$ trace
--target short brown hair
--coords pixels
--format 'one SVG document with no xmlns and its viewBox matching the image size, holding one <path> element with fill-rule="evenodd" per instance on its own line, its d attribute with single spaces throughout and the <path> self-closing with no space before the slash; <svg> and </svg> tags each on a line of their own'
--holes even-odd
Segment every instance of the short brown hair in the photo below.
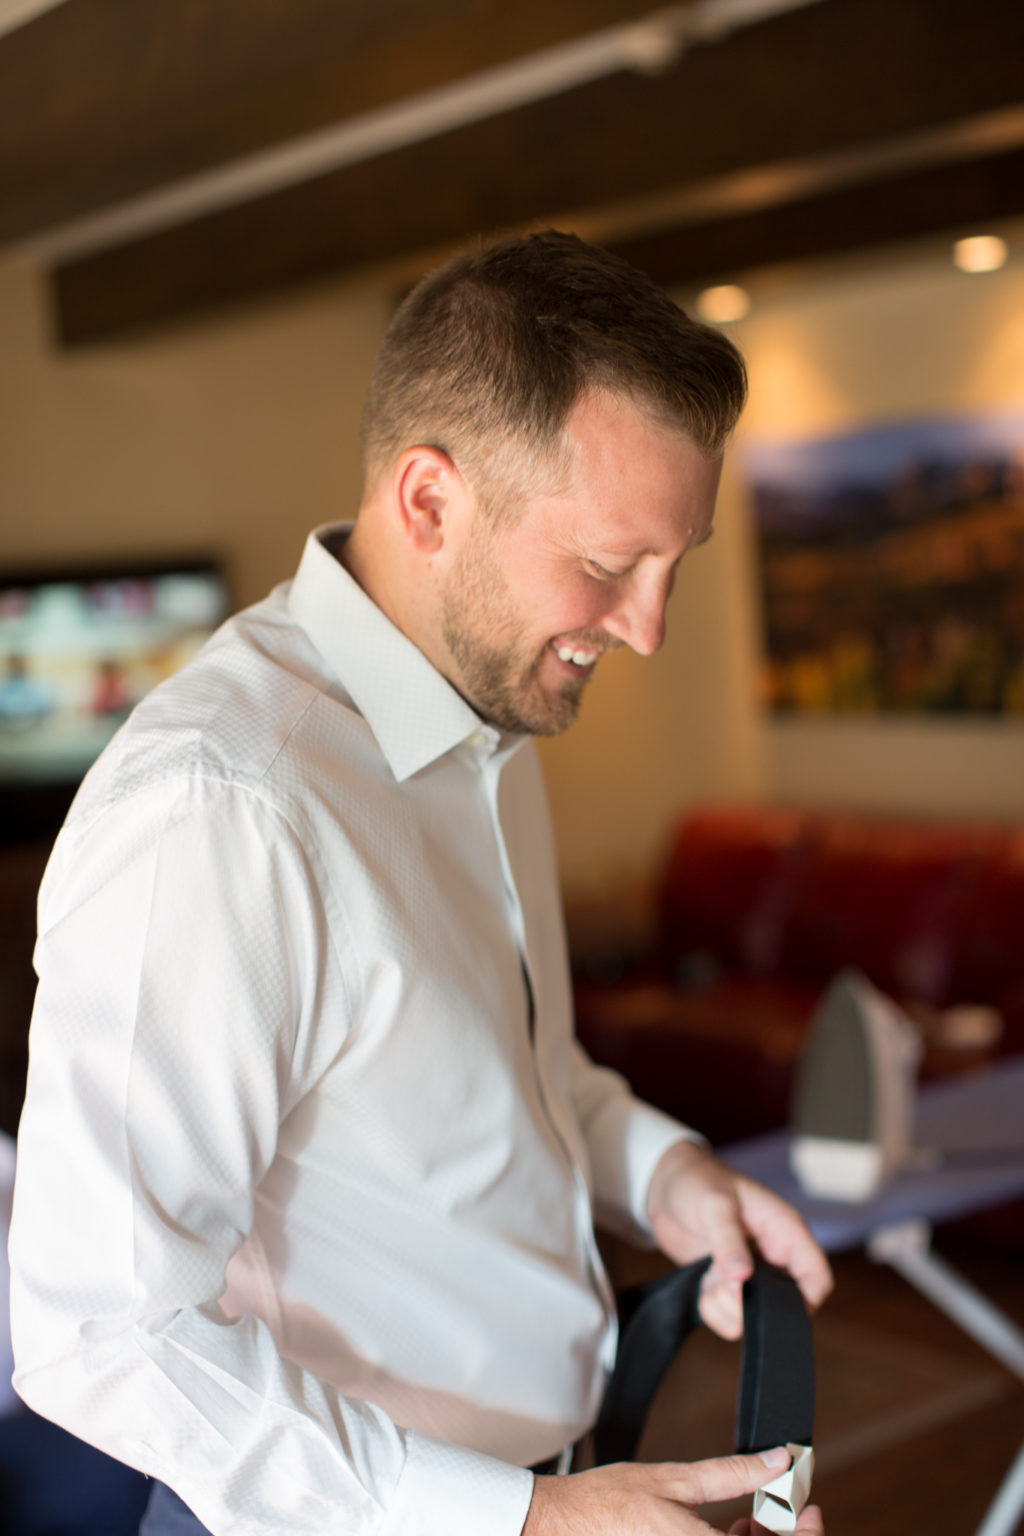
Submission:
<svg viewBox="0 0 1024 1536">
<path fill-rule="evenodd" d="M 444 449 L 484 481 L 507 469 L 508 450 L 533 462 L 550 457 L 573 406 L 588 389 L 603 388 L 635 398 L 658 418 L 686 433 L 709 456 L 720 453 L 746 401 L 746 373 L 741 355 L 721 332 L 691 319 L 653 281 L 618 257 L 569 234 L 550 230 L 465 252 L 425 278 L 402 303 L 380 347 L 362 423 L 366 479 L 372 482 L 405 447 L 424 442 Z"/>
</svg>

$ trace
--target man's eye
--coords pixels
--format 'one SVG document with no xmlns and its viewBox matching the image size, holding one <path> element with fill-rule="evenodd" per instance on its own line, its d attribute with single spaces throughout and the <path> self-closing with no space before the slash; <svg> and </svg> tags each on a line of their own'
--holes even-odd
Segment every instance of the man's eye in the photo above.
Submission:
<svg viewBox="0 0 1024 1536">
<path fill-rule="evenodd" d="M 613 581 L 621 579 L 627 572 L 609 570 L 593 560 L 586 560 L 585 567 L 589 573 L 598 580 L 607 581 Z"/>
</svg>

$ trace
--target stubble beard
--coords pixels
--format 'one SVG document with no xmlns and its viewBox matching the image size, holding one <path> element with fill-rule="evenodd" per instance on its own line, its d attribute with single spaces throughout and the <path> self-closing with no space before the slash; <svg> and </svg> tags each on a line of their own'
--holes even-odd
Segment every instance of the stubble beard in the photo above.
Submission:
<svg viewBox="0 0 1024 1536">
<path fill-rule="evenodd" d="M 526 658 L 526 644 L 503 573 L 490 547 L 487 531 L 478 531 L 462 554 L 441 595 L 442 635 L 459 672 L 454 684 L 483 719 L 505 732 L 553 737 L 567 729 L 576 718 L 587 678 L 566 679 L 555 695 L 541 687 L 539 676 L 547 648 L 531 658 Z"/>
</svg>

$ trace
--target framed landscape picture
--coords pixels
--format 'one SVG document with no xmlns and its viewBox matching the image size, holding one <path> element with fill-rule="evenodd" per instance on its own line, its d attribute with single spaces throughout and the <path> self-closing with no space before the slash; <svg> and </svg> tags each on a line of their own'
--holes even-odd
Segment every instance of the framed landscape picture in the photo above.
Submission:
<svg viewBox="0 0 1024 1536">
<path fill-rule="evenodd" d="M 776 714 L 922 712 L 1024 716 L 1024 407 L 987 416 L 910 421 L 812 440 L 756 443 L 743 456 L 757 521 L 764 639 L 762 678 L 765 705 Z"/>
</svg>

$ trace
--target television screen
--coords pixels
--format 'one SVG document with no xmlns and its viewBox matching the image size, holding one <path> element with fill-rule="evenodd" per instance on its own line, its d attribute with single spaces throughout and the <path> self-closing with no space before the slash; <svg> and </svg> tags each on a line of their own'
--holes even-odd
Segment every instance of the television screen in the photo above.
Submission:
<svg viewBox="0 0 1024 1536">
<path fill-rule="evenodd" d="M 223 572 L 212 562 L 177 562 L 158 567 L 25 575 L 0 574 L 0 792 L 28 786 L 75 786 L 140 697 L 183 664 L 227 615 L 229 604 Z"/>
</svg>

